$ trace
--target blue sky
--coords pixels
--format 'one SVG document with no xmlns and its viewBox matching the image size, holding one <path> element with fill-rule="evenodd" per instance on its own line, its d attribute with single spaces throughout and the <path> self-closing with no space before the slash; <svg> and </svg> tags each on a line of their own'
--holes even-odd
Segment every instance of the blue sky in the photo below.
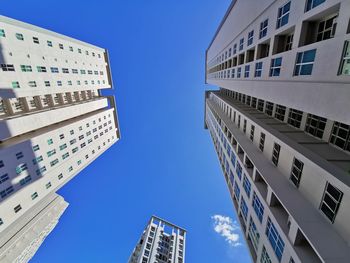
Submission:
<svg viewBox="0 0 350 263">
<path fill-rule="evenodd" d="M 126 262 L 150 216 L 156 214 L 187 229 L 186 262 L 203 263 L 250 262 L 244 242 L 235 224 L 235 216 L 232 203 L 208 131 L 203 129 L 204 90 L 213 88 L 204 84 L 204 71 L 205 51 L 231 0 L 147 0 L 124 0 L 74 1 L 70 0 L 52 1 L 21 1 L 2 1 L 1 8 L 3 15 L 27 22 L 109 49 L 122 135 L 121 140 L 65 186 L 59 192 L 70 204 L 57 226 L 34 257 L 32 262 Z"/>
</svg>

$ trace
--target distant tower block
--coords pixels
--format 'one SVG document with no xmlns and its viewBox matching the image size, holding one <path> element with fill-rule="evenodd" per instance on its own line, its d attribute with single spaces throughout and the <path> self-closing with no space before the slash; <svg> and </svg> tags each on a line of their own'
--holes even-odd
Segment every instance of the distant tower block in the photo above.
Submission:
<svg viewBox="0 0 350 263">
<path fill-rule="evenodd" d="M 129 263 L 185 263 L 185 250 L 186 230 L 155 216 L 152 216 L 132 254 L 128 262 Z"/>
</svg>

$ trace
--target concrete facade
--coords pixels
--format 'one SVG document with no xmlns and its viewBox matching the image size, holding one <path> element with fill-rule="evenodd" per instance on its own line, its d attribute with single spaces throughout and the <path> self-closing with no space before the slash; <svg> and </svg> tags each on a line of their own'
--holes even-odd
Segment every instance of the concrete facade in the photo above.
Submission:
<svg viewBox="0 0 350 263">
<path fill-rule="evenodd" d="M 185 253 L 186 231 L 182 228 L 168 222 L 156 216 L 152 216 L 150 220 L 142 234 L 140 239 L 134 249 L 132 254 L 129 259 L 128 263 L 185 263 Z"/>
<path fill-rule="evenodd" d="M 232 199 L 254 262 L 349 262 L 350 229 L 348 222 L 350 215 L 350 178 L 350 117 L 349 113 L 350 85 L 349 61 L 350 1 L 303 1 L 260 1 L 258 6 L 255 1 L 237 0 L 231 4 L 206 53 L 206 82 L 220 87 L 220 91 L 207 91 L 205 98 L 205 127 L 209 129 L 219 157 Z"/>
<path fill-rule="evenodd" d="M 29 260 L 46 236 L 57 223 L 68 203 L 54 193 L 121 138 L 120 134 L 115 100 L 113 96 L 102 96 L 101 89 L 112 89 L 112 80 L 107 50 L 31 25 L 5 17 L 0 17 L 0 142 L 0 260 L 24 262 Z M 23 228 L 28 228 L 27 232 L 23 232 Z M 41 221 L 36 218 L 46 218 Z"/>
</svg>

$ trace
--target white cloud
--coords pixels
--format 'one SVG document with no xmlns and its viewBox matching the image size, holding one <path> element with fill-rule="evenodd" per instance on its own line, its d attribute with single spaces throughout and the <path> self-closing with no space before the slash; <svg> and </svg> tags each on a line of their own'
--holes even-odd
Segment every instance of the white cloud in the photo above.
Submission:
<svg viewBox="0 0 350 263">
<path fill-rule="evenodd" d="M 229 217 L 221 215 L 213 215 L 212 218 L 214 222 L 213 227 L 214 225 L 214 231 L 221 235 L 231 246 L 236 247 L 242 245 L 242 243 L 240 243 L 240 237 L 238 233 L 239 229 L 239 225 L 238 225 L 237 221 L 231 221 L 233 220 Z"/>
</svg>

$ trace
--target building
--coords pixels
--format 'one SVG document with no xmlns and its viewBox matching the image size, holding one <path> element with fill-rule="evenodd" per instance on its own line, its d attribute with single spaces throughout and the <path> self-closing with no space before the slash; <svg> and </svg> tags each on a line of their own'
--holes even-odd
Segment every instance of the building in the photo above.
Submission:
<svg viewBox="0 0 350 263">
<path fill-rule="evenodd" d="M 68 205 L 63 198 L 54 193 L 106 150 L 119 140 L 120 133 L 114 96 L 103 96 L 101 90 L 113 88 L 107 50 L 38 27 L 0 16 L 0 150 L 0 262 L 25 262 L 29 260 L 49 233 L 57 223 L 60 216 Z"/>
<path fill-rule="evenodd" d="M 186 231 L 182 228 L 168 222 L 156 216 L 152 216 L 148 223 L 130 257 L 128 263 L 185 263 L 185 253 Z"/>
<path fill-rule="evenodd" d="M 206 82 L 220 88 L 215 91 L 206 91 L 205 96 L 205 126 L 209 130 L 215 146 L 242 230 L 254 262 L 309 262 L 349 262 L 350 226 L 350 124 L 350 0 L 259 0 L 237 0 L 232 2 L 206 52 Z"/>
</svg>

